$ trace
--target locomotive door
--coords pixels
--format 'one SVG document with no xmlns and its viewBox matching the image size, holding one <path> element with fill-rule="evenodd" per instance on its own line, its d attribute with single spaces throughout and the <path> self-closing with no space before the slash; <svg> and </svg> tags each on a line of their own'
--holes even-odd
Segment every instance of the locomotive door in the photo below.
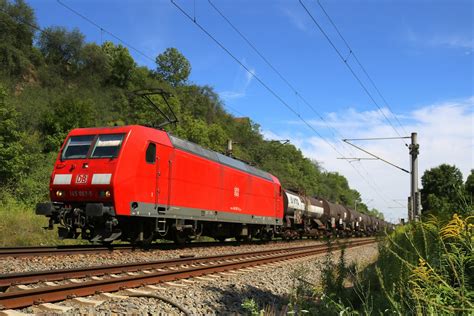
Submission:
<svg viewBox="0 0 474 316">
<path fill-rule="evenodd" d="M 150 142 L 147 147 L 146 152 L 146 164 L 145 168 L 148 175 L 148 181 L 146 181 L 146 187 L 150 190 L 152 199 L 149 202 L 154 204 L 156 210 L 158 206 L 159 191 L 160 163 L 159 157 L 157 153 L 157 147 L 156 143 Z"/>
</svg>

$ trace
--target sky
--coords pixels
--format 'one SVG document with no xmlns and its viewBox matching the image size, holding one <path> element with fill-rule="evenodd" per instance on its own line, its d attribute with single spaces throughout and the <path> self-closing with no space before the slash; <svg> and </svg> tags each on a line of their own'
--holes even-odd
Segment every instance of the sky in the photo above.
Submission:
<svg viewBox="0 0 474 316">
<path fill-rule="evenodd" d="M 316 0 L 301 0 L 315 20 L 323 29 L 346 62 L 341 59 L 298 0 L 271 1 L 267 0 L 253 1 L 247 0 L 175 1 L 197 24 L 185 16 L 171 1 L 143 0 L 60 0 L 65 4 L 99 25 L 95 26 L 67 9 L 55 0 L 26 0 L 35 10 L 40 27 L 63 26 L 71 30 L 78 27 L 89 42 L 118 41 L 111 33 L 132 47 L 130 51 L 138 64 L 155 69 L 154 58 L 168 47 L 177 47 L 192 64 L 191 82 L 212 87 L 220 96 L 227 110 L 237 116 L 247 116 L 260 126 L 262 134 L 268 139 L 288 139 L 309 158 L 316 160 L 328 171 L 337 171 L 348 179 L 350 186 L 361 193 L 363 202 L 382 211 L 387 219 L 394 222 L 406 217 L 406 206 L 410 188 L 408 174 L 380 161 L 367 160 L 351 161 L 337 158 L 369 156 L 340 141 L 344 139 L 409 136 L 417 131 L 420 147 L 419 174 L 442 163 L 456 164 L 466 178 L 474 166 L 474 2 L 458 0 L 434 1 L 345 0 L 341 1 L 320 0 L 321 4 L 349 45 L 349 49 L 333 27 Z M 354 143 L 405 169 L 411 169 L 406 140 L 358 141 Z M 259 52 L 254 51 L 219 14 L 212 5 L 219 9 Z M 201 30 L 198 25 L 213 36 L 235 57 L 236 61 Z M 364 68 L 381 93 L 382 99 L 364 73 Z M 361 81 L 363 88 L 347 67 L 346 63 Z"/>
</svg>

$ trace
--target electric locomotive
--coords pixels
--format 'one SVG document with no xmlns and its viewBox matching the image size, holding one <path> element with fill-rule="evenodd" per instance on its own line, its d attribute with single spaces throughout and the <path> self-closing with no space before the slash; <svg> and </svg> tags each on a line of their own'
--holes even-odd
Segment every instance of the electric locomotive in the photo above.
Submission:
<svg viewBox="0 0 474 316">
<path fill-rule="evenodd" d="M 72 130 L 67 137 L 58 155 L 50 181 L 50 202 L 37 204 L 36 213 L 50 217 L 49 228 L 58 223 L 59 236 L 63 238 L 76 238 L 80 236 L 84 239 L 106 243 L 118 239 L 134 242 L 149 242 L 156 238 L 171 239 L 182 242 L 204 234 L 220 240 L 231 237 L 239 240 L 255 236 L 269 239 L 282 223 L 283 213 L 283 193 L 279 180 L 272 175 L 235 159 L 206 149 L 157 129 L 135 125 L 119 127 L 91 128 L 80 128 Z"/>
</svg>

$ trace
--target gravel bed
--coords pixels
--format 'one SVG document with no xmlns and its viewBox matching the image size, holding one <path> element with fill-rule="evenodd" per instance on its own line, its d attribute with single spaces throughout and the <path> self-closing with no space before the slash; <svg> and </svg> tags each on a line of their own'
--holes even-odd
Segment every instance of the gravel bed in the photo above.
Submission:
<svg viewBox="0 0 474 316">
<path fill-rule="evenodd" d="M 320 277 L 320 267 L 325 258 L 324 254 L 279 263 L 271 266 L 262 266 L 260 271 L 247 272 L 231 276 L 226 276 L 210 281 L 197 280 L 192 284 L 186 284 L 186 288 L 168 286 L 163 290 L 151 292 L 173 300 L 189 311 L 193 315 L 241 315 L 245 312 L 241 305 L 246 298 L 253 298 L 260 307 L 273 306 L 275 311 L 281 310 L 288 302 L 288 296 L 292 290 L 295 280 L 295 275 L 302 275 L 305 280 L 316 285 Z M 107 300 L 98 307 L 80 307 L 76 304 L 69 301 L 58 303 L 62 305 L 75 307 L 64 314 L 71 315 L 122 315 L 126 314 L 141 315 L 183 315 L 177 308 L 160 300 L 152 298 L 139 298 L 131 297 L 121 301 Z M 359 266 L 363 266 L 375 260 L 378 254 L 377 245 L 373 244 L 346 250 L 346 263 L 356 262 Z M 339 251 L 334 251 L 333 256 L 336 263 L 339 256 Z M 38 312 L 34 308 L 29 307 L 22 312 Z M 139 290 L 151 291 L 151 290 L 143 288 Z M 120 294 L 124 292 L 116 292 Z"/>
<path fill-rule="evenodd" d="M 268 249 L 292 247 L 308 245 L 313 245 L 323 243 L 323 241 L 311 240 L 299 240 L 286 243 L 280 242 L 272 243 L 261 245 L 246 245 L 234 246 L 230 245 L 226 246 L 187 248 L 172 250 L 162 250 L 154 249 L 147 251 L 137 250 L 133 251 L 121 250 L 98 254 L 82 254 L 51 256 L 27 257 L 16 258 L 10 257 L 0 259 L 0 274 L 14 273 L 58 269 L 67 269 L 94 266 L 102 265 L 117 264 L 170 259 L 177 258 L 182 255 L 208 256 L 222 254 L 256 251 Z"/>
</svg>

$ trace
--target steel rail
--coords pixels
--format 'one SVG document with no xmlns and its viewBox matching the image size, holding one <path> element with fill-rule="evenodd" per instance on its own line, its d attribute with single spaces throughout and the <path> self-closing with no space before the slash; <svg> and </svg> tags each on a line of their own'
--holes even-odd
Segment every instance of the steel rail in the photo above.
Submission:
<svg viewBox="0 0 474 316">
<path fill-rule="evenodd" d="M 13 292 L 7 292 L 0 295 L 0 305 L 4 308 L 19 308 L 29 306 L 38 303 L 61 301 L 62 300 L 73 297 L 93 295 L 102 292 L 111 292 L 120 290 L 126 288 L 131 288 L 171 281 L 231 270 L 239 269 L 291 259 L 299 258 L 327 252 L 328 248 L 325 244 L 314 246 L 298 247 L 297 250 L 290 248 L 275 250 L 273 254 L 259 252 L 258 256 L 253 252 L 254 256 L 250 256 L 246 253 L 229 255 L 228 261 L 219 262 L 214 258 L 214 264 L 184 266 L 179 269 L 159 270 L 155 272 L 132 275 L 128 275 L 118 278 L 109 278 L 101 280 L 86 281 L 81 283 L 73 283 Z M 376 241 L 372 239 L 334 245 L 330 248 L 334 250 L 339 250 L 343 247 L 353 247 L 365 245 Z M 229 260 L 233 258 L 240 255 L 248 256 L 239 260 Z M 215 257 L 222 257 L 223 259 L 224 255 Z M 176 261 L 184 262 L 180 259 Z"/>
<path fill-rule="evenodd" d="M 265 254 L 270 254 L 285 251 L 294 251 L 308 249 L 308 247 L 315 248 L 324 248 L 327 244 L 319 244 L 318 245 L 291 247 L 245 252 L 233 254 L 226 254 L 211 256 L 178 258 L 162 260 L 107 265 L 93 266 L 69 269 L 60 269 L 28 272 L 24 273 L 16 273 L 0 274 L 0 288 L 6 288 L 13 285 L 22 284 L 29 284 L 38 282 L 57 281 L 74 278 L 81 278 L 95 276 L 100 276 L 108 274 L 113 274 L 129 272 L 133 272 L 150 269 L 158 269 L 173 266 L 186 264 L 205 263 L 220 260 L 233 259 L 245 256 L 253 256 Z M 369 240 L 375 240 L 372 238 L 354 241 L 357 242 Z M 350 243 L 345 241 L 342 245 Z"/>
<path fill-rule="evenodd" d="M 221 242 L 213 241 L 188 243 L 181 245 L 169 242 L 163 243 L 154 243 L 146 248 L 142 248 L 128 244 L 113 244 L 109 246 L 97 245 L 82 245 L 60 246 L 49 246 L 27 247 L 0 247 L 0 258 L 9 257 L 19 258 L 24 257 L 49 256 L 83 254 L 94 254 L 110 252 L 115 250 L 128 251 L 168 250 L 191 248 L 198 248 L 220 246 L 260 245 L 270 242 L 266 241 L 254 240 L 256 241 L 233 241 Z M 271 243 L 288 242 L 281 240 L 272 240 Z"/>
<path fill-rule="evenodd" d="M 27 247 L 4 247 L 0 248 L 0 258 L 9 257 L 25 257 L 40 256 L 59 255 L 80 254 L 89 253 L 93 254 L 95 253 L 110 252 L 114 250 L 126 250 L 134 248 L 130 245 L 126 244 L 118 244 L 116 245 L 112 245 L 109 247 L 101 245 L 82 245 L 60 246 L 49 246 Z"/>
</svg>

